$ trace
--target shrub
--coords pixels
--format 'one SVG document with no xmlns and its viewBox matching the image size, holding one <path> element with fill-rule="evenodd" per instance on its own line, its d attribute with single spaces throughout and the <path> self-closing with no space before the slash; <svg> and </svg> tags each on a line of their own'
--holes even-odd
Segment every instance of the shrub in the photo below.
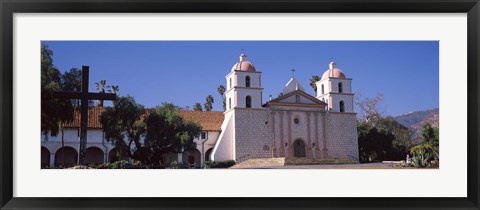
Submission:
<svg viewBox="0 0 480 210">
<path fill-rule="evenodd" d="M 429 144 L 421 144 L 416 146 L 415 146 L 410 149 L 410 153 L 413 155 L 412 160 L 413 166 L 417 167 L 418 168 L 430 167 L 430 161 L 433 157 L 434 151 L 433 147 Z"/>
<path fill-rule="evenodd" d="M 216 162 L 214 161 L 206 161 L 205 164 L 205 168 L 228 168 L 236 164 L 234 160 L 227 160 L 225 161 Z"/>
<path fill-rule="evenodd" d="M 100 169 L 108 169 L 110 167 L 110 163 L 103 163 L 101 164 L 100 164 L 95 168 Z"/>
<path fill-rule="evenodd" d="M 111 169 L 124 169 L 128 166 L 130 165 L 128 161 L 124 160 L 118 160 L 120 161 L 116 161 L 110 164 L 108 168 Z"/>
</svg>

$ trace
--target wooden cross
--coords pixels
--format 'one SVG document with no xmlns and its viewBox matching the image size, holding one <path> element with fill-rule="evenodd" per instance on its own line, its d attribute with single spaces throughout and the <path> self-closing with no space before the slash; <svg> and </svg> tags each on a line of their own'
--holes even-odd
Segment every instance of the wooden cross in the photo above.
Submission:
<svg viewBox="0 0 480 210">
<path fill-rule="evenodd" d="M 53 95 L 55 98 L 66 99 L 80 99 L 81 103 L 80 130 L 80 147 L 79 164 L 85 165 L 85 156 L 87 140 L 87 133 L 88 111 L 88 100 L 116 100 L 116 94 L 110 93 L 88 93 L 89 73 L 89 66 L 82 66 L 82 77 L 81 92 L 54 92 Z"/>
</svg>

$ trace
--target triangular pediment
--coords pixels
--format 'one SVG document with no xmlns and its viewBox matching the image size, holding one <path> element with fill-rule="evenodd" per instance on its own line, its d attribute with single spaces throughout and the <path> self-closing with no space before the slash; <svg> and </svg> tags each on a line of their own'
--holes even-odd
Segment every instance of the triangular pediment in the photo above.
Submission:
<svg viewBox="0 0 480 210">
<path fill-rule="evenodd" d="M 326 106 L 327 104 L 301 90 L 297 90 L 281 96 L 277 98 L 270 101 L 269 104 L 306 104 L 313 105 Z"/>
</svg>

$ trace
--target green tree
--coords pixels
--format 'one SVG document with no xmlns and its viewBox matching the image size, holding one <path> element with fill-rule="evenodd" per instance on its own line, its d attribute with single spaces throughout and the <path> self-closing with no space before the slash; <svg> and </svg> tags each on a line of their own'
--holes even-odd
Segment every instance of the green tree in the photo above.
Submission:
<svg viewBox="0 0 480 210">
<path fill-rule="evenodd" d="M 69 122 L 73 120 L 73 112 L 74 110 L 71 101 L 66 99 L 57 99 L 53 97 L 53 92 L 63 90 L 61 78 L 63 77 L 60 72 L 53 64 L 53 51 L 49 49 L 47 45 L 42 45 L 41 48 L 41 130 L 46 140 L 47 139 L 49 131 L 52 136 L 56 136 L 65 122 Z"/>
<path fill-rule="evenodd" d="M 198 111 L 202 111 L 202 107 L 200 103 L 195 103 L 193 109 L 193 110 Z"/>
<path fill-rule="evenodd" d="M 144 121 L 146 128 L 145 142 L 142 148 L 143 152 L 135 154 L 135 158 L 149 164 L 153 164 L 164 163 L 164 155 L 171 152 L 176 153 L 194 150 L 196 146 L 194 141 L 194 137 L 199 135 L 201 131 L 200 126 L 190 121 L 186 121 L 176 112 L 176 108 L 171 104 L 165 103 L 157 107 L 148 114 Z"/>
<path fill-rule="evenodd" d="M 317 89 L 316 82 L 318 82 L 320 79 L 321 78 L 317 75 L 312 75 L 312 76 L 309 81 L 309 85 L 311 86 L 315 93 L 317 93 Z"/>
<path fill-rule="evenodd" d="M 194 137 L 199 135 L 200 131 L 200 127 L 194 123 L 184 120 L 176 111 L 178 107 L 174 106 L 173 104 L 165 103 L 160 106 L 146 112 L 143 106 L 136 103 L 132 96 L 126 96 L 124 97 L 119 97 L 114 107 L 107 107 L 100 117 L 100 121 L 104 130 L 107 141 L 111 141 L 116 145 L 120 152 L 135 160 L 139 161 L 145 165 L 150 166 L 164 162 L 164 155 L 169 152 L 179 152 L 191 150 L 195 148 Z"/>
<path fill-rule="evenodd" d="M 225 87 L 223 85 L 219 85 L 217 89 L 217 92 L 221 95 L 222 99 L 222 104 L 224 112 L 226 109 L 226 98 L 224 96 L 225 91 Z"/>
<path fill-rule="evenodd" d="M 204 107 L 206 111 L 211 111 L 213 107 L 214 100 L 213 96 L 209 95 L 206 98 L 206 100 L 204 104 Z"/>
<path fill-rule="evenodd" d="M 439 158 L 439 128 L 434 128 L 427 122 L 426 121 L 422 127 L 422 136 L 426 145 L 427 143 L 432 149 L 431 153 L 433 154 L 435 158 Z"/>
<path fill-rule="evenodd" d="M 145 116 L 145 110 L 143 106 L 136 103 L 133 97 L 130 96 L 118 97 L 116 104 L 112 107 L 106 107 L 104 112 L 100 115 L 100 122 L 104 131 L 106 140 L 116 145 L 117 150 L 117 154 L 124 154 L 131 158 L 134 158 L 132 148 L 142 148 L 141 138 L 145 133 L 145 125 L 141 118 Z"/>
<path fill-rule="evenodd" d="M 81 70 L 77 68 L 71 68 L 71 69 L 63 74 L 61 78 L 62 83 L 63 87 L 62 86 L 63 91 L 76 92 L 81 92 Z M 72 99 L 72 104 L 75 106 L 80 106 L 80 100 L 78 99 Z"/>
</svg>

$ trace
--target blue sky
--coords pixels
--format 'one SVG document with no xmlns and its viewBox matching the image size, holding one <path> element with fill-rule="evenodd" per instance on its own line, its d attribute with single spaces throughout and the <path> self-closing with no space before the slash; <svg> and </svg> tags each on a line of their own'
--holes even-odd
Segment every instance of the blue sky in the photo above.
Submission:
<svg viewBox="0 0 480 210">
<path fill-rule="evenodd" d="M 333 59 L 348 78 L 352 78 L 352 88 L 354 93 L 359 93 L 364 97 L 372 97 L 381 92 L 385 97 L 379 109 L 386 115 L 396 115 L 408 112 L 436 108 L 439 103 L 439 46 L 437 41 L 43 41 L 54 53 L 53 57 L 54 65 L 63 72 L 86 65 L 90 66 L 90 92 L 96 92 L 94 83 L 102 79 L 107 80 L 107 85 L 119 85 L 120 90 L 119 95 L 133 95 L 137 102 L 147 107 L 153 107 L 164 102 L 171 102 L 178 106 L 192 108 L 195 102 L 203 103 L 207 94 L 215 97 L 214 110 L 222 111 L 220 95 L 216 91 L 219 84 L 226 86 L 225 76 L 239 59 L 239 55 L 243 52 L 247 54 L 247 59 L 254 64 L 257 70 L 262 72 L 263 99 L 266 100 L 271 93 L 275 98 L 281 91 L 292 75 L 291 69 L 296 68 L 295 76 L 308 93 L 314 95 L 313 91 L 308 84 L 309 78 L 313 75 L 321 76 L 328 67 L 328 63 Z"/>
</svg>

